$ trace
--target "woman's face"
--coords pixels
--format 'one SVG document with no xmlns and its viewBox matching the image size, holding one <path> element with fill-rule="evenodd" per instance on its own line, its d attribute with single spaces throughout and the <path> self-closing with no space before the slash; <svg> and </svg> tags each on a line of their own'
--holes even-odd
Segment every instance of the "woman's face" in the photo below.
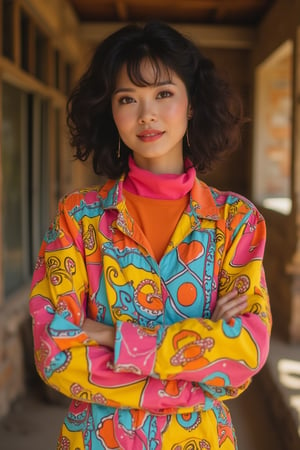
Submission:
<svg viewBox="0 0 300 450">
<path fill-rule="evenodd" d="M 135 85 L 128 77 L 126 66 L 121 69 L 116 81 L 116 87 L 112 97 L 112 109 L 113 117 L 121 139 L 132 151 L 135 162 L 140 167 L 155 173 L 183 173 L 183 137 L 186 131 L 189 111 L 189 103 L 186 88 L 183 81 L 173 72 L 162 69 L 160 79 L 155 83 L 156 71 L 147 59 L 142 64 L 141 69 L 142 75 L 149 85 L 142 87 Z"/>
</svg>

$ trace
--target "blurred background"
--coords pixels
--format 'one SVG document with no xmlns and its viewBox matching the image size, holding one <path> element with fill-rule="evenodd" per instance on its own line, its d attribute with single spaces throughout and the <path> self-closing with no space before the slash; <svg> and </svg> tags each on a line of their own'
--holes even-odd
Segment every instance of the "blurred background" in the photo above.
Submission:
<svg viewBox="0 0 300 450">
<path fill-rule="evenodd" d="M 0 309 L 0 436 L 4 450 L 27 448 L 54 448 L 54 444 L 42 447 L 31 439 L 45 438 L 46 432 L 56 435 L 51 426 L 63 413 L 66 401 L 47 391 L 36 375 L 32 352 L 31 327 L 28 312 L 28 298 L 32 272 L 42 238 L 56 209 L 58 198 L 76 188 L 100 182 L 93 174 L 89 163 L 74 162 L 65 126 L 65 103 L 72 86 L 86 67 L 96 45 L 111 32 L 130 22 L 142 23 L 150 19 L 164 20 L 194 40 L 201 49 L 232 82 L 242 95 L 246 113 L 251 120 L 244 128 L 242 145 L 238 151 L 201 178 L 218 188 L 236 191 L 250 198 L 258 207 L 266 219 L 268 232 L 265 266 L 274 322 L 270 356 L 265 368 L 255 379 L 248 392 L 234 402 L 233 413 L 242 442 L 241 450 L 300 449 L 300 149 L 300 0 L 0 0 Z"/>
</svg>

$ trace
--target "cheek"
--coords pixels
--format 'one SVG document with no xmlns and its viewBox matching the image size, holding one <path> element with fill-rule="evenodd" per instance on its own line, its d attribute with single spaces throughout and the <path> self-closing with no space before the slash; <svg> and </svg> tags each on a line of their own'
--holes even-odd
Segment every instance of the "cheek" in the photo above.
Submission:
<svg viewBox="0 0 300 450">
<path fill-rule="evenodd" d="M 119 112 L 113 112 L 113 117 L 117 128 L 120 129 L 124 128 L 125 125 L 126 127 L 126 115 L 123 114 Z"/>
<path fill-rule="evenodd" d="M 132 121 L 132 114 L 129 113 L 131 112 L 127 110 L 126 112 L 124 111 L 113 111 L 113 116 L 116 126 L 118 129 L 119 130 L 125 130 L 129 128 L 130 128 Z"/>
<path fill-rule="evenodd" d="M 184 101 L 173 104 L 171 106 L 170 104 L 166 112 L 166 113 L 170 120 L 175 121 L 182 122 L 183 120 L 184 125 L 187 118 L 187 103 Z"/>
</svg>

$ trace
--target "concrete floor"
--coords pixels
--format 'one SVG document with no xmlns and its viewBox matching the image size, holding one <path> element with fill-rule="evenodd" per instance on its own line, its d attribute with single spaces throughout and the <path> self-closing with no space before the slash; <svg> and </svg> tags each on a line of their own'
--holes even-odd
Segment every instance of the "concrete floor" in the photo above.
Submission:
<svg viewBox="0 0 300 450">
<path fill-rule="evenodd" d="M 54 450 L 56 447 L 56 439 L 67 407 L 60 405 L 46 404 L 38 395 L 34 394 L 26 397 L 16 403 L 12 411 L 0 424 L 0 450 Z M 261 395 L 260 390 L 260 384 L 254 381 L 247 391 L 238 398 L 228 403 L 232 413 L 233 421 L 235 425 L 237 433 L 239 445 L 239 450 L 289 450 L 283 448 L 278 441 L 276 434 L 276 429 L 269 414 L 268 404 Z"/>
</svg>

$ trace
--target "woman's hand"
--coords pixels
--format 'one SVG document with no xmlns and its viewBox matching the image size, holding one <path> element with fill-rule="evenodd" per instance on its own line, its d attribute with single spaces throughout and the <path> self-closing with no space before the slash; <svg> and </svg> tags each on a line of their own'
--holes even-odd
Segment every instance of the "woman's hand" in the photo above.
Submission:
<svg viewBox="0 0 300 450">
<path fill-rule="evenodd" d="M 216 306 L 212 316 L 211 320 L 215 321 L 223 319 L 228 322 L 235 316 L 240 314 L 244 310 L 247 305 L 247 295 L 239 295 L 238 290 L 234 290 L 230 292 L 217 300 Z"/>
<path fill-rule="evenodd" d="M 233 290 L 233 291 L 218 299 L 211 320 L 216 321 L 223 319 L 228 322 L 235 316 L 240 314 L 244 310 L 247 305 L 247 295 L 239 295 L 237 290 Z M 89 337 L 97 342 L 101 345 L 114 348 L 115 332 L 114 327 L 97 322 L 86 317 L 82 329 Z"/>
<path fill-rule="evenodd" d="M 92 339 L 99 343 L 101 345 L 106 346 L 112 348 L 114 347 L 115 333 L 114 327 L 106 325 L 102 323 L 97 322 L 97 321 L 86 318 L 82 327 L 83 331 Z"/>
</svg>

